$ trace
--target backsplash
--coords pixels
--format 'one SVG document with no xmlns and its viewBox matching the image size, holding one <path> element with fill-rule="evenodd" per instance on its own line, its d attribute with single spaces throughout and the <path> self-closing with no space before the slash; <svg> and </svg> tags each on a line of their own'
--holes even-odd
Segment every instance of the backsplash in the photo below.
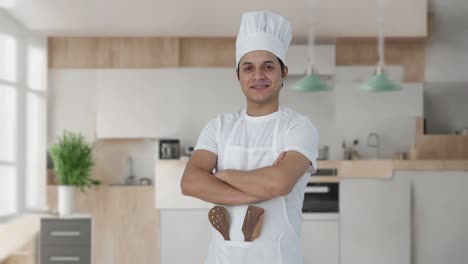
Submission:
<svg viewBox="0 0 468 264">
<path fill-rule="evenodd" d="M 137 179 L 147 177 L 154 181 L 155 161 L 157 158 L 157 140 L 145 139 L 119 139 L 117 140 L 100 140 L 95 143 L 95 147 L 93 151 L 94 161 L 94 166 L 91 173 L 93 178 L 100 180 L 103 184 L 118 183 L 123 182 L 124 177 L 128 176 L 130 172 L 128 158 L 131 157 L 133 161 L 133 172 Z"/>
</svg>

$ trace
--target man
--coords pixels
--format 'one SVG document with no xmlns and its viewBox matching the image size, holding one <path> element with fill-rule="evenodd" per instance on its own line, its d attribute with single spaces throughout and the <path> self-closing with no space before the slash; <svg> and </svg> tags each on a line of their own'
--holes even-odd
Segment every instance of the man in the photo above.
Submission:
<svg viewBox="0 0 468 264">
<path fill-rule="evenodd" d="M 226 207 L 229 217 L 229 241 L 225 239 L 214 227 L 205 264 L 257 264 L 261 263 L 276 264 L 296 264 L 303 263 L 300 239 L 302 216 L 301 210 L 306 186 L 310 176 L 310 172 L 314 171 L 317 152 L 317 131 L 307 117 L 279 105 L 279 94 L 289 70 L 284 64 L 286 52 L 292 37 L 290 23 L 279 15 L 269 12 L 250 12 L 243 15 L 239 32 L 236 42 L 236 73 L 247 102 L 247 107 L 237 112 L 221 114 L 209 122 L 200 135 L 197 145 L 185 170 L 181 183 L 183 194 Z M 242 227 L 248 205 L 253 205 L 265 209 L 263 224 L 259 237 L 251 242 L 245 242 Z"/>
</svg>

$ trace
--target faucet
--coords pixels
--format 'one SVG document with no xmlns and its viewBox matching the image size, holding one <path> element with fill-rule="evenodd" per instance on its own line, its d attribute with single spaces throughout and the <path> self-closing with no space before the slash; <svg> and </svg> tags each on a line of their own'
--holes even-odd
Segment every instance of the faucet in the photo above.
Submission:
<svg viewBox="0 0 468 264">
<path fill-rule="evenodd" d="M 129 184 L 134 184 L 136 180 L 136 178 L 133 171 L 133 160 L 131 156 L 127 159 L 127 163 L 129 167 L 129 175 L 125 177 L 124 178 L 124 183 Z"/>
<path fill-rule="evenodd" d="M 367 138 L 367 143 L 368 147 L 375 148 L 376 148 L 376 156 L 378 160 L 380 158 L 379 149 L 379 135 L 377 133 L 373 132 L 369 134 Z M 375 142 L 372 142 L 373 141 Z"/>
</svg>

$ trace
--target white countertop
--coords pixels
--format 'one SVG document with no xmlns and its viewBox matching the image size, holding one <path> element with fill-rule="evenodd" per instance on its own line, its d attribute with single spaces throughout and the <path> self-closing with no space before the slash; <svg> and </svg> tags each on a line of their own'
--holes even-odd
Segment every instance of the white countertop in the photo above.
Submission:
<svg viewBox="0 0 468 264">
<path fill-rule="evenodd" d="M 340 214 L 338 213 L 303 213 L 303 220 L 306 221 L 312 220 L 315 221 L 338 221 L 340 218 Z"/>
</svg>

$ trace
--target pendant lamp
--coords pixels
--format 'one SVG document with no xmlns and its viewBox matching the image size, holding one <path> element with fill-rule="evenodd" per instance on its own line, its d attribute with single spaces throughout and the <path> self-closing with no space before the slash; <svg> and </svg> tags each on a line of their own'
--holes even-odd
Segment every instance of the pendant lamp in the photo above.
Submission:
<svg viewBox="0 0 468 264">
<path fill-rule="evenodd" d="M 383 22 L 383 0 L 379 0 L 378 5 L 379 3 L 379 9 L 378 24 L 379 28 L 378 45 L 378 51 L 379 61 L 377 67 L 376 73 L 365 83 L 359 88 L 364 91 L 375 92 L 400 91 L 402 88 L 401 84 L 394 82 L 388 78 L 385 74 L 384 69 L 384 45 Z"/>
<path fill-rule="evenodd" d="M 308 35 L 307 58 L 308 64 L 309 65 L 306 72 L 306 76 L 294 84 L 293 89 L 297 91 L 308 92 L 312 92 L 327 91 L 332 89 L 331 86 L 321 80 L 319 76 L 317 71 L 314 66 L 315 56 L 314 46 L 315 42 L 314 33 L 314 23 L 310 22 L 309 30 Z M 311 0 L 310 5 L 311 3 L 311 8 L 312 12 L 310 12 L 311 20 L 315 19 L 314 18 L 314 14 L 315 8 L 314 1 L 316 0 Z"/>
</svg>

